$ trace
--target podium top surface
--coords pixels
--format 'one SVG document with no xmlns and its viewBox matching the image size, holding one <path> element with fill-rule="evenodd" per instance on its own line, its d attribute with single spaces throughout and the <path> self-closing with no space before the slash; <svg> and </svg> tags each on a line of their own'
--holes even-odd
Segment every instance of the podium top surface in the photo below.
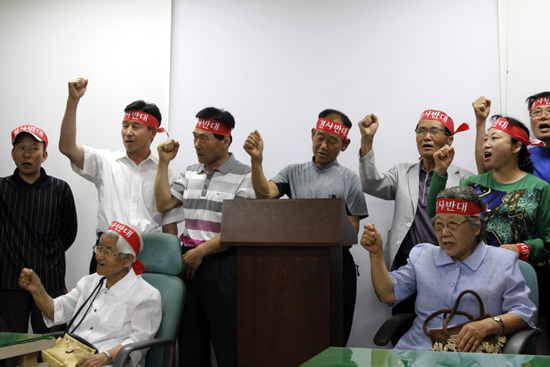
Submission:
<svg viewBox="0 0 550 367">
<path fill-rule="evenodd" d="M 347 216 L 343 199 L 282 199 L 280 200 L 244 200 L 224 201 L 223 217 L 221 231 L 221 243 L 229 245 L 252 246 L 256 245 L 319 246 L 350 246 L 357 243 L 357 233 Z"/>
</svg>

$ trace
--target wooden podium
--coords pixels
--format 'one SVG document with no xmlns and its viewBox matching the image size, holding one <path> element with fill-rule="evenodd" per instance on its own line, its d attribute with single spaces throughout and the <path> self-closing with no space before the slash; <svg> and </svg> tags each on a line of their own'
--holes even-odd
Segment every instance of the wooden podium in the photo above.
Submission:
<svg viewBox="0 0 550 367">
<path fill-rule="evenodd" d="M 357 233 L 347 217 L 342 199 L 285 199 L 279 200 L 241 200 L 224 202 L 221 236 L 221 244 L 237 246 L 237 319 L 238 363 L 239 367 L 297 366 L 331 346 L 343 347 L 342 247 L 357 243 Z"/>
</svg>

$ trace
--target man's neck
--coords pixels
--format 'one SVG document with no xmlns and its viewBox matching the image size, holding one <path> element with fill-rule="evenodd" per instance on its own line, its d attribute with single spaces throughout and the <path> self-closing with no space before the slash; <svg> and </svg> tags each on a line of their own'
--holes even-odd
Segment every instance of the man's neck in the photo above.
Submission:
<svg viewBox="0 0 550 367">
<path fill-rule="evenodd" d="M 435 169 L 436 165 L 435 166 L 435 161 L 433 158 L 429 158 L 423 157 L 423 163 L 424 169 L 428 172 L 432 171 Z"/>
<path fill-rule="evenodd" d="M 211 163 L 205 164 L 205 168 L 207 172 L 211 172 L 214 168 L 218 168 L 224 164 L 230 157 L 230 153 L 228 152 L 227 152 L 221 156 L 217 161 Z"/>
<path fill-rule="evenodd" d="M 21 179 L 27 183 L 31 185 L 35 183 L 38 179 L 39 178 L 41 173 L 39 172 L 36 174 L 30 175 L 26 175 L 19 171 L 18 174 Z"/>
<path fill-rule="evenodd" d="M 148 149 L 141 151 L 132 153 L 127 151 L 127 155 L 129 159 L 133 161 L 136 165 L 138 165 L 149 157 L 149 156 L 152 150 Z"/>
<path fill-rule="evenodd" d="M 334 162 L 337 160 L 335 159 L 332 161 L 325 164 L 320 164 L 316 162 L 314 158 L 313 157 L 313 161 L 316 166 L 320 169 L 323 167 L 330 165 Z"/>
</svg>

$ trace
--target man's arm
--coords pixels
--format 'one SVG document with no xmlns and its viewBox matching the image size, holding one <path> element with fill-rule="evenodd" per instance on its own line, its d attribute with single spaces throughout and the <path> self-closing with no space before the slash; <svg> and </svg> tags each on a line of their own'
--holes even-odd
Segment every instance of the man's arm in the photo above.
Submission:
<svg viewBox="0 0 550 367">
<path fill-rule="evenodd" d="M 483 147 L 486 134 L 485 127 L 486 129 L 486 120 L 490 113 L 491 100 L 485 98 L 485 97 L 481 97 L 472 103 L 474 110 L 476 118 L 476 129 L 475 152 L 475 159 L 479 175 L 487 172 L 484 162 L 484 154 Z"/>
<path fill-rule="evenodd" d="M 374 289 L 379 300 L 384 303 L 391 304 L 395 303 L 396 298 L 393 287 L 393 282 L 385 264 L 383 252 L 383 241 L 381 236 L 373 224 L 368 223 L 364 225 L 364 231 L 360 241 L 361 245 L 367 250 L 369 251 L 371 267 L 371 276 Z"/>
<path fill-rule="evenodd" d="M 231 248 L 227 246 L 222 246 L 220 240 L 222 234 L 217 234 L 216 236 L 209 240 L 201 244 L 195 248 L 188 251 L 182 255 L 183 269 L 184 279 L 192 279 L 196 270 L 201 264 L 204 258 L 205 257 Z"/>
<path fill-rule="evenodd" d="M 162 232 L 170 234 L 175 235 L 177 236 L 178 232 L 177 223 L 175 222 L 173 223 L 167 224 L 162 226 Z"/>
<path fill-rule="evenodd" d="M 398 178 L 399 174 L 397 166 L 392 167 L 387 173 L 380 174 L 375 164 L 374 150 L 372 150 L 373 144 L 373 140 L 379 126 L 379 121 L 376 115 L 370 114 L 358 123 L 361 134 L 361 146 L 359 154 L 359 176 L 361 181 L 362 191 L 372 196 L 385 200 L 395 200 L 398 182 Z"/>
<path fill-rule="evenodd" d="M 19 283 L 20 287 L 30 292 L 36 304 L 42 313 L 49 319 L 53 321 L 54 319 L 54 305 L 53 298 L 49 296 L 41 282 L 41 281 L 37 274 L 31 269 L 24 268 L 21 273 L 19 279 Z"/>
<path fill-rule="evenodd" d="M 84 149 L 82 145 L 76 143 L 76 119 L 77 107 L 81 97 L 85 94 L 88 82 L 88 79 L 78 78 L 79 79 L 71 80 L 68 84 L 69 93 L 65 113 L 62 122 L 59 143 L 59 148 L 60 152 L 69 158 L 72 164 L 83 170 L 84 162 Z"/>
<path fill-rule="evenodd" d="M 182 202 L 172 195 L 170 188 L 170 184 L 168 174 L 168 167 L 169 163 L 177 154 L 179 147 L 179 143 L 171 139 L 170 141 L 160 144 L 157 148 L 159 155 L 159 161 L 154 186 L 154 191 L 157 210 L 164 213 L 174 208 L 182 205 Z"/>
<path fill-rule="evenodd" d="M 377 130 L 379 126 L 379 122 L 377 116 L 373 114 L 369 114 L 362 120 L 358 124 L 360 131 L 361 135 L 361 139 L 360 158 L 362 158 L 371 151 L 373 144 L 373 140 Z"/>
<path fill-rule="evenodd" d="M 251 166 L 252 184 L 254 189 L 255 195 L 257 199 L 275 199 L 279 198 L 279 191 L 276 184 L 272 181 L 268 182 L 263 171 L 262 160 L 263 162 L 263 149 L 264 147 L 263 140 L 256 129 L 254 132 L 250 133 L 243 146 L 245 150 L 251 157 Z"/>
<path fill-rule="evenodd" d="M 353 215 L 347 217 L 349 218 L 349 219 L 355 229 L 357 233 L 359 232 L 359 228 L 360 220 L 359 216 Z"/>
<path fill-rule="evenodd" d="M 68 184 L 64 182 L 65 187 L 63 191 L 63 196 L 61 211 L 61 216 L 59 232 L 63 246 L 66 252 L 74 242 L 77 234 L 78 225 L 77 214 L 73 195 L 71 190 Z"/>
</svg>

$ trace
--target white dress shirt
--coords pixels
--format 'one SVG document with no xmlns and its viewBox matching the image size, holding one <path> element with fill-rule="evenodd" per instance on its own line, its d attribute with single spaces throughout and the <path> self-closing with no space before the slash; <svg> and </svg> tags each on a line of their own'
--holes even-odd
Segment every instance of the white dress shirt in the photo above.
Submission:
<svg viewBox="0 0 550 367">
<path fill-rule="evenodd" d="M 84 164 L 82 170 L 73 164 L 70 165 L 76 173 L 95 184 L 98 191 L 98 217 L 97 232 L 105 232 L 113 220 L 136 226 L 144 233 L 160 232 L 163 225 L 183 220 L 183 213 L 181 208 L 176 208 L 164 214 L 157 211 L 154 194 L 154 184 L 157 172 L 158 159 L 151 154 L 144 161 L 137 165 L 130 159 L 124 151 L 112 152 L 108 150 L 98 149 L 84 146 Z M 177 177 L 169 170 L 168 174 L 170 183 Z"/>
<path fill-rule="evenodd" d="M 90 303 L 89 301 L 71 326 L 69 331 L 85 339 L 97 347 L 100 353 L 115 347 L 135 342 L 153 339 L 157 332 L 162 318 L 161 297 L 159 291 L 144 280 L 131 269 L 128 274 L 109 289 L 107 289 L 104 281 L 88 313 L 84 315 Z M 54 321 L 43 316 L 45 324 L 49 327 L 60 324 L 68 323 L 97 286 L 102 277 L 95 273 L 84 277 L 79 281 L 76 287 L 67 294 L 54 299 Z M 139 365 L 144 367 L 145 350 L 130 353 L 133 366 Z M 74 333 L 73 329 L 78 325 Z"/>
</svg>

